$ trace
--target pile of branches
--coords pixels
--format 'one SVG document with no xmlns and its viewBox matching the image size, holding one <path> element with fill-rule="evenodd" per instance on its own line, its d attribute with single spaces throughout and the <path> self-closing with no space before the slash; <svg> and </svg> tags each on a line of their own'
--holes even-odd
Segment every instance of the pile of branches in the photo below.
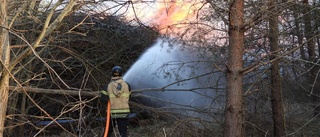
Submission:
<svg viewBox="0 0 320 137">
<path fill-rule="evenodd" d="M 118 16 L 90 15 L 78 13 L 73 13 L 63 20 L 57 29 L 41 42 L 42 46 L 36 49 L 36 53 L 25 59 L 20 62 L 20 66 L 16 68 L 14 74 L 19 80 L 24 87 L 33 87 L 33 89 L 43 89 L 38 91 L 44 91 L 48 92 L 62 90 L 60 91 L 71 90 L 78 91 L 82 90 L 91 91 L 99 91 L 110 79 L 110 71 L 113 66 L 117 65 L 122 66 L 125 71 L 129 68 L 146 49 L 151 46 L 159 34 L 152 28 L 145 26 L 133 24 Z M 9 98 L 9 109 L 8 113 L 7 126 L 10 127 L 8 134 L 18 133 L 12 131 L 20 129 L 15 127 L 21 126 L 26 129 L 21 131 L 25 134 L 30 134 L 38 129 L 45 129 L 36 125 L 35 122 L 40 121 L 50 120 L 55 117 L 58 120 L 69 119 L 79 122 L 83 120 L 92 120 L 100 116 L 100 104 L 95 98 L 89 97 L 81 97 L 65 94 L 43 94 L 39 92 L 33 93 L 27 93 L 32 98 L 26 98 L 25 94 L 20 94 L 21 92 L 12 92 Z M 44 20 L 38 22 L 24 18 L 20 18 L 24 21 L 14 24 L 14 28 L 29 41 L 35 41 L 43 24 Z M 23 40 L 15 35 L 11 34 L 12 54 L 17 55 L 28 47 Z M 11 91 L 17 91 L 18 86 L 12 84 Z M 94 126 L 87 123 L 82 123 L 86 126 Z M 44 112 L 48 113 L 49 117 L 45 116 Z"/>
</svg>

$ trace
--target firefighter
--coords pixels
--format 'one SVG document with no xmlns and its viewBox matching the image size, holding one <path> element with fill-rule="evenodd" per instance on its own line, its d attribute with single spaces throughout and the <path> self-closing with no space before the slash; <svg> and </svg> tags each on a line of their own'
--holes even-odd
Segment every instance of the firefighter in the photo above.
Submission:
<svg viewBox="0 0 320 137">
<path fill-rule="evenodd" d="M 123 72 L 122 68 L 118 66 L 116 66 L 112 68 L 112 77 L 110 82 L 106 87 L 101 93 L 100 100 L 106 104 L 109 100 L 110 102 L 110 108 L 111 118 L 108 133 L 108 137 L 111 137 L 112 134 L 115 134 L 115 136 L 119 136 L 123 137 L 127 137 L 128 118 L 129 116 L 130 110 L 129 106 L 130 90 L 129 84 L 123 80 L 122 76 Z"/>
</svg>

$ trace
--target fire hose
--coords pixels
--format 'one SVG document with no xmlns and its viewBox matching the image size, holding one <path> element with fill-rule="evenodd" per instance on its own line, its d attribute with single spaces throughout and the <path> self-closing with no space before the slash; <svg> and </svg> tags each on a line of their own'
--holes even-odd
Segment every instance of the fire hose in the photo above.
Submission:
<svg viewBox="0 0 320 137">
<path fill-rule="evenodd" d="M 110 105 L 111 107 L 110 103 L 110 99 L 107 104 L 106 113 L 106 122 L 104 136 L 105 137 L 109 136 L 108 135 L 108 131 L 109 133 L 108 129 L 109 131 L 110 117 Z"/>
</svg>

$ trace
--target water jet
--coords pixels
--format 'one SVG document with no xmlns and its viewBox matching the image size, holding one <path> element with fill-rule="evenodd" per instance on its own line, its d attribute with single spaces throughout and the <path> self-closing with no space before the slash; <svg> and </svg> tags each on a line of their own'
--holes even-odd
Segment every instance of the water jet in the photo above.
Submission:
<svg viewBox="0 0 320 137">
<path fill-rule="evenodd" d="M 160 108 L 164 108 L 168 111 L 177 112 L 182 115 L 195 117 L 210 118 L 212 114 L 223 112 L 224 103 L 225 78 L 224 73 L 215 68 L 213 64 L 216 60 L 210 59 L 209 54 L 204 57 L 197 49 L 197 47 L 189 47 L 177 42 L 173 42 L 170 40 L 163 38 L 158 38 L 154 45 L 147 50 L 145 52 L 130 68 L 123 77 L 130 85 L 133 91 L 133 94 L 138 94 L 143 96 L 135 98 L 147 106 Z"/>
</svg>

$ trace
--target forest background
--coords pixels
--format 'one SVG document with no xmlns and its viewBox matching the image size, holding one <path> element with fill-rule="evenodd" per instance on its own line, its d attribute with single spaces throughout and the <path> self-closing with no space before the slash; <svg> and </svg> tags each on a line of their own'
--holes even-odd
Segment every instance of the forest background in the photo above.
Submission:
<svg viewBox="0 0 320 137">
<path fill-rule="evenodd" d="M 110 78 L 110 70 L 115 64 L 123 67 L 126 72 L 138 57 L 160 37 L 167 37 L 191 47 L 207 57 L 205 61 L 212 62 L 212 67 L 224 73 L 227 80 L 225 87 L 225 101 L 219 103 L 226 107 L 220 113 L 212 114 L 217 120 L 209 122 L 191 118 L 183 119 L 177 119 L 157 108 L 151 108 L 135 102 L 131 102 L 133 107 L 142 110 L 147 110 L 152 113 L 148 120 L 144 119 L 137 122 L 139 126 L 130 128 L 131 136 L 143 134 L 147 136 L 244 136 L 320 136 L 319 128 L 320 102 L 319 70 L 320 38 L 320 1 L 316 0 L 248 1 L 241 0 L 219 1 L 214 0 L 174 1 L 107 1 L 85 0 L 64 0 L 52 1 L 30 0 L 26 1 L 16 0 L 0 0 L 1 5 L 0 14 L 1 75 L 0 80 L 0 136 L 47 136 L 59 133 L 59 136 L 87 136 L 100 135 L 103 127 L 103 122 L 92 122 L 92 119 L 98 118 L 102 115 L 101 104 L 97 99 L 98 93 Z M 164 4 L 165 15 L 181 15 L 182 11 L 188 14 L 178 20 L 166 21 L 165 25 L 147 22 L 143 18 L 138 11 L 140 4 L 153 5 Z M 69 120 L 74 121 L 66 127 L 58 122 L 60 120 Z M 54 124 L 37 125 L 36 122 L 50 120 Z M 196 120 L 201 126 L 193 124 Z M 178 7 L 189 7 L 189 9 L 183 9 Z M 211 61 L 217 57 L 219 61 Z M 143 126 L 143 122 L 147 122 L 147 126 Z"/>
</svg>

